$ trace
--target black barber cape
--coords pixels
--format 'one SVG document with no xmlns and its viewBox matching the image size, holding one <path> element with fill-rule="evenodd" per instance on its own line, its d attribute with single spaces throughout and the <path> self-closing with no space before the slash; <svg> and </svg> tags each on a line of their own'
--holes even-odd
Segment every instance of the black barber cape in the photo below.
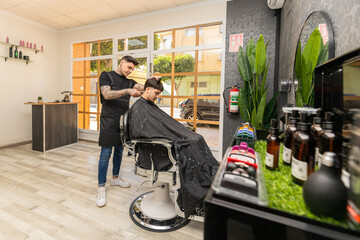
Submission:
<svg viewBox="0 0 360 240">
<path fill-rule="evenodd" d="M 206 194 L 212 182 L 214 176 L 218 168 L 219 164 L 213 156 L 207 144 L 202 136 L 190 130 L 174 119 L 162 110 L 155 104 L 140 97 L 129 110 L 129 131 L 131 139 L 142 138 L 165 138 L 173 141 L 173 149 L 175 154 L 175 158 L 178 164 L 180 176 L 180 182 L 181 186 L 179 192 L 177 203 L 184 211 L 186 218 L 193 214 L 197 207 L 202 207 L 202 201 Z"/>
</svg>

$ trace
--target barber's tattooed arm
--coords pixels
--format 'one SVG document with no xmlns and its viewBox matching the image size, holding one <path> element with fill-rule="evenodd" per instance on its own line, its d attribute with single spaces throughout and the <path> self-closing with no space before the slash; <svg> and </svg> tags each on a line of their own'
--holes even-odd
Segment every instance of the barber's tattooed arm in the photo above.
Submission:
<svg viewBox="0 0 360 240">
<path fill-rule="evenodd" d="M 104 97 L 105 100 L 110 100 L 115 99 L 121 97 L 125 95 L 129 95 L 135 97 L 139 97 L 140 95 L 140 93 L 135 89 L 131 89 L 115 90 L 111 90 L 111 87 L 107 85 L 100 87 L 101 92 Z"/>
<path fill-rule="evenodd" d="M 142 84 L 135 84 L 135 86 L 133 88 L 139 91 L 143 91 L 144 89 L 144 85 Z"/>
</svg>

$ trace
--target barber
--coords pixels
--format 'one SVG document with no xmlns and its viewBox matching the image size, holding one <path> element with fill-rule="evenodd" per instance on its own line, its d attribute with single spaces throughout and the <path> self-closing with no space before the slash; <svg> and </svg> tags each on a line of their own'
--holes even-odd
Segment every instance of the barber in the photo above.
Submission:
<svg viewBox="0 0 360 240">
<path fill-rule="evenodd" d="M 138 61 L 134 58 L 130 56 L 124 56 L 120 61 L 118 68 L 114 71 L 101 73 L 99 82 L 102 107 L 100 119 L 100 129 L 99 144 L 101 147 L 98 169 L 98 177 L 97 206 L 101 207 L 105 206 L 107 202 L 106 197 L 106 188 L 105 188 L 107 172 L 110 158 L 114 148 L 113 159 L 113 176 L 110 182 L 110 186 L 118 186 L 124 188 L 130 188 L 130 183 L 124 180 L 119 177 L 123 148 L 120 138 L 120 116 L 124 114 L 129 108 L 129 102 L 130 96 L 134 97 L 138 97 L 142 94 L 139 92 L 144 90 L 144 86 L 131 79 L 126 78 L 133 71 L 135 67 L 139 65 Z"/>
<path fill-rule="evenodd" d="M 130 96 L 137 97 L 141 96 L 140 91 L 143 91 L 143 85 L 139 84 L 135 81 L 126 77 L 133 71 L 135 67 L 139 65 L 138 61 L 134 58 L 130 56 L 124 56 L 121 60 L 119 65 L 115 71 L 105 72 L 105 71 L 101 73 L 99 82 L 102 107 L 100 119 L 100 130 L 99 143 L 101 149 L 98 167 L 98 177 L 97 204 L 98 207 L 102 207 L 106 205 L 106 188 L 105 188 L 107 172 L 110 158 L 113 150 L 113 167 L 112 178 L 110 181 L 110 186 L 117 186 L 125 188 L 130 188 L 130 183 L 120 178 L 119 175 L 122 158 L 123 147 L 120 138 L 120 125 L 119 127 L 120 116 L 128 110 Z"/>
</svg>

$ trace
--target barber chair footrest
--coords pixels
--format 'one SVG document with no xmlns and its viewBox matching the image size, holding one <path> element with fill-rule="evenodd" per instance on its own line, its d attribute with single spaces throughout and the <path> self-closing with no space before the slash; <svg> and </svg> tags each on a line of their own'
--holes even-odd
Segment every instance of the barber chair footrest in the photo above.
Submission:
<svg viewBox="0 0 360 240">
<path fill-rule="evenodd" d="M 146 215 L 142 209 L 142 204 L 144 201 L 147 202 L 153 198 L 154 192 L 148 192 L 141 195 L 136 198 L 132 203 L 130 207 L 129 212 L 131 218 L 134 223 L 140 227 L 146 230 L 156 232 L 167 232 L 176 230 L 184 226 L 190 222 L 190 219 L 186 219 L 179 216 L 175 214 L 172 218 L 168 219 L 159 220 Z"/>
</svg>

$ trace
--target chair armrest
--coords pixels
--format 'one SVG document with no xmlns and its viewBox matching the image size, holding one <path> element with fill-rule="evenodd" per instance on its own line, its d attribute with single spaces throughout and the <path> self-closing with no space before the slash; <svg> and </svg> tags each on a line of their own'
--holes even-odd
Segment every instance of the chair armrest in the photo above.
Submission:
<svg viewBox="0 0 360 240">
<path fill-rule="evenodd" d="M 169 158 L 173 165 L 174 166 L 178 165 L 177 164 L 177 163 L 174 157 L 173 158 L 171 147 L 172 149 L 172 141 L 168 139 L 162 138 L 153 138 L 149 139 L 143 138 L 139 138 L 141 139 L 131 139 L 131 142 L 135 144 L 135 145 L 138 143 L 145 143 L 158 144 L 163 146 L 167 148 L 168 150 L 168 154 Z"/>
<path fill-rule="evenodd" d="M 168 139 L 162 138 L 153 138 L 149 139 L 145 138 L 141 138 L 139 139 L 131 139 L 131 142 L 136 143 L 134 144 L 139 143 L 150 143 L 163 145 L 167 147 L 168 145 L 172 146 L 172 141 Z"/>
</svg>

